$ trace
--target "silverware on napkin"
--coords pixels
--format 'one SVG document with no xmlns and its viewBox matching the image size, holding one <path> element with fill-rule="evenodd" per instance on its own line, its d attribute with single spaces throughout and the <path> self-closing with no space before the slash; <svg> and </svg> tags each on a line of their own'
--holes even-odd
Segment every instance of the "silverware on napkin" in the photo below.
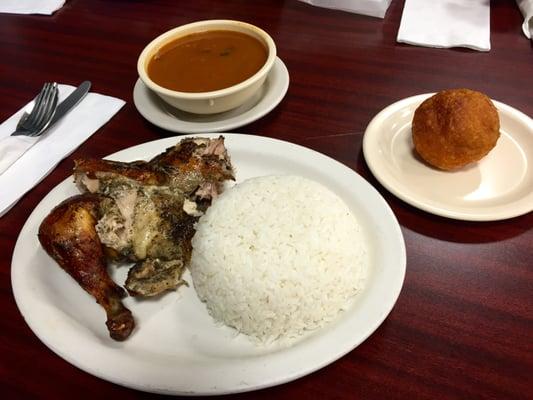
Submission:
<svg viewBox="0 0 533 400">
<path fill-rule="evenodd" d="M 0 175 L 6 170 L 37 142 L 42 134 L 48 130 L 78 104 L 88 92 L 91 86 L 91 81 L 85 81 L 77 88 L 63 101 L 59 104 L 49 122 L 45 126 L 40 126 L 40 130 L 36 131 L 29 135 L 24 133 L 16 132 L 12 135 L 4 138 L 0 140 Z"/>
<path fill-rule="evenodd" d="M 10 167 L 4 172 L 0 174 L 0 219 L 29 191 L 50 174 L 59 163 L 68 156 L 113 118 L 126 103 L 121 99 L 93 92 L 91 86 L 91 92 L 87 93 L 83 99 L 55 124 L 47 134 L 41 136 L 31 148 Z M 0 138 L 10 136 L 24 110 L 21 110 L 0 124 Z M 70 85 L 58 84 L 60 101 L 66 98 L 77 88 Z M 17 138 L 29 139 L 25 135 Z"/>
</svg>

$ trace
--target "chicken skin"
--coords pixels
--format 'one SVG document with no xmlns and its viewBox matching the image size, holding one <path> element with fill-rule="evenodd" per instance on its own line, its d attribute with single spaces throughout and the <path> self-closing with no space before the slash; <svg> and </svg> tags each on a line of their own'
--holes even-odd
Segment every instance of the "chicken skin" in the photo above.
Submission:
<svg viewBox="0 0 533 400">
<path fill-rule="evenodd" d="M 46 251 L 87 291 L 92 294 L 104 308 L 108 316 L 107 325 L 112 338 L 122 340 L 130 334 L 134 324 L 130 313 L 119 300 L 125 291 L 112 282 L 106 271 L 106 261 L 134 263 L 124 285 L 131 296 L 154 296 L 183 285 L 182 274 L 190 260 L 195 223 L 221 189 L 225 180 L 234 180 L 234 173 L 222 137 L 215 139 L 195 138 L 185 139 L 149 161 L 122 162 L 90 159 L 76 160 L 74 171 L 75 182 L 83 194 L 69 199 L 54 209 L 40 226 L 39 238 Z"/>
<path fill-rule="evenodd" d="M 123 305 L 121 300 L 125 295 L 124 290 L 112 281 L 107 272 L 107 265 L 102 247 L 95 228 L 99 214 L 99 205 L 102 199 L 100 195 L 88 194 L 82 194 L 68 199 L 53 209 L 40 226 L 38 237 L 40 242 L 43 247 L 71 277 L 75 279 L 81 287 L 95 298 L 97 302 L 103 307 L 107 315 L 106 325 L 112 338 L 119 341 L 123 340 L 129 336 L 134 327 L 134 322 L 131 312 Z"/>
<path fill-rule="evenodd" d="M 76 183 L 82 191 L 104 194 L 107 198 L 99 205 L 102 216 L 96 227 L 109 259 L 115 261 L 128 261 L 136 263 L 129 274 L 125 286 L 130 294 L 136 296 L 154 296 L 184 284 L 181 275 L 190 258 L 191 250 L 190 242 L 194 233 L 194 224 L 220 190 L 223 181 L 235 178 L 224 143 L 224 138 L 215 139 L 195 138 L 185 139 L 147 162 L 141 161 L 126 163 L 104 160 L 77 160 L 74 173 Z"/>
</svg>

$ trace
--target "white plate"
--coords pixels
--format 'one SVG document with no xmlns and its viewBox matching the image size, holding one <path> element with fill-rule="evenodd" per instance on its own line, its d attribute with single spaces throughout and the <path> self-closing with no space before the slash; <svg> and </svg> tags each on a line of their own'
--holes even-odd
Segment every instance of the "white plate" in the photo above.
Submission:
<svg viewBox="0 0 533 400">
<path fill-rule="evenodd" d="M 397 197 L 418 208 L 437 215 L 461 220 L 480 221 L 489 221 L 505 219 L 525 214 L 533 210 L 533 123 L 531 118 L 516 109 L 497 101 L 493 101 L 499 113 L 501 129 L 501 135 L 494 149 L 480 161 L 457 171 L 447 172 L 430 167 L 415 155 L 411 137 L 411 124 L 415 109 L 432 94 L 423 94 L 399 101 L 387 107 L 374 117 L 366 129 L 363 141 L 363 153 L 369 168 L 380 183 Z"/>
<path fill-rule="evenodd" d="M 139 78 L 134 87 L 133 97 L 135 106 L 142 116 L 157 126 L 170 131 L 184 133 L 224 132 L 248 124 L 264 116 L 279 104 L 285 95 L 289 85 L 289 73 L 281 59 L 277 58 L 265 82 L 257 94 L 238 108 L 226 112 L 209 115 L 202 115 L 185 112 L 172 107 L 167 104 L 154 93 L 147 88 Z"/>
<path fill-rule="evenodd" d="M 243 335 L 236 336 L 232 329 L 215 324 L 191 287 L 184 287 L 152 300 L 125 299 L 125 304 L 133 313 L 137 323 L 137 329 L 126 342 L 115 342 L 108 337 L 103 310 L 46 254 L 37 241 L 38 226 L 51 209 L 64 199 L 78 192 L 70 178 L 61 183 L 46 196 L 33 212 L 20 233 L 12 259 L 12 287 L 18 307 L 33 332 L 51 349 L 70 363 L 94 375 L 118 384 L 146 391 L 170 394 L 217 394 L 241 392 L 280 384 L 310 373 L 334 361 L 356 347 L 378 328 L 395 304 L 403 283 L 406 265 L 405 246 L 400 228 L 391 210 L 377 191 L 353 170 L 315 151 L 282 141 L 251 135 L 225 134 L 226 142 L 240 181 L 255 176 L 287 173 L 300 175 L 322 183 L 344 199 L 359 220 L 368 241 L 371 266 L 367 283 L 351 308 L 333 323 L 289 347 L 278 344 L 259 348 Z M 114 154 L 110 158 L 123 161 L 149 158 L 177 142 L 181 138 L 167 138 L 130 148 Z M 124 283 L 127 268 L 111 268 L 115 282 Z M 191 282 L 187 272 L 186 279 Z"/>
</svg>

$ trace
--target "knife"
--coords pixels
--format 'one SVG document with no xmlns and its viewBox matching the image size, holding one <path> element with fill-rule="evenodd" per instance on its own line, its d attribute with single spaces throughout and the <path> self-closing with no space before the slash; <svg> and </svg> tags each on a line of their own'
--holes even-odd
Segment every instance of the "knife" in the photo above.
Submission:
<svg viewBox="0 0 533 400">
<path fill-rule="evenodd" d="M 58 105 L 55 113 L 47 128 L 49 128 L 65 115 L 75 106 L 81 101 L 88 92 L 91 87 L 91 81 L 84 81 L 64 100 Z"/>
</svg>

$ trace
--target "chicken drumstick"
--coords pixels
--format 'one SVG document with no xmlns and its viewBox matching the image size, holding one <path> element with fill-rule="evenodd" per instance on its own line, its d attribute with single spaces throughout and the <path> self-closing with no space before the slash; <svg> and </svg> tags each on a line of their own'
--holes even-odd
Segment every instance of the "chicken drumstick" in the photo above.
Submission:
<svg viewBox="0 0 533 400">
<path fill-rule="evenodd" d="M 125 291 L 113 282 L 107 272 L 107 266 L 102 247 L 95 228 L 98 218 L 99 207 L 102 197 L 97 194 L 82 194 L 68 199 L 57 206 L 45 219 L 40 226 L 38 236 L 41 244 L 48 254 L 56 260 L 62 268 L 76 280 L 82 288 L 94 297 L 98 303 L 105 309 L 107 316 L 106 324 L 112 338 L 120 341 L 125 339 L 129 336 L 135 325 L 131 312 L 122 303 L 121 298 L 125 296 Z"/>
</svg>

